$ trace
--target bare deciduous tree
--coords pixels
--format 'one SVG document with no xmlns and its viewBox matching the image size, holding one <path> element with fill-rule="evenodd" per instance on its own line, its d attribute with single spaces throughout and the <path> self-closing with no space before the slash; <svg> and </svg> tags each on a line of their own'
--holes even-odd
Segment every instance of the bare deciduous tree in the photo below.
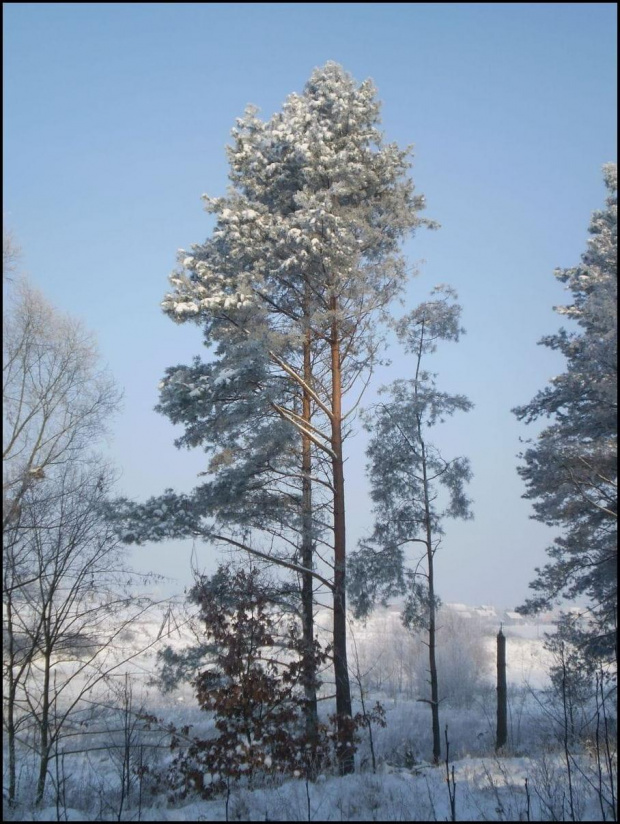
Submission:
<svg viewBox="0 0 620 824">
<path fill-rule="evenodd" d="M 13 233 L 8 229 L 3 232 L 3 281 L 7 281 L 11 282 L 13 273 L 17 271 L 17 265 L 20 255 L 20 250 L 15 240 Z"/>
<path fill-rule="evenodd" d="M 148 598 L 135 598 L 136 578 L 123 562 L 123 552 L 111 527 L 103 520 L 102 507 L 113 481 L 112 472 L 97 459 L 82 463 L 68 462 L 55 469 L 53 476 L 29 490 L 23 498 L 20 537 L 4 557 L 5 647 L 5 718 L 11 754 L 10 775 L 15 774 L 16 744 L 27 741 L 38 755 L 36 800 L 42 801 L 49 767 L 57 742 L 78 704 L 96 685 L 135 653 L 131 644 L 124 649 L 120 639 L 124 629 L 152 605 Z M 9 794 L 15 796 L 14 781 Z"/>
<path fill-rule="evenodd" d="M 149 599 L 135 597 L 135 585 L 140 580 L 126 567 L 118 541 L 102 512 L 114 480 L 112 469 L 91 451 L 121 397 L 110 376 L 101 368 L 93 336 L 78 322 L 55 309 L 38 290 L 21 277 L 12 283 L 3 321 L 3 619 L 3 721 L 9 752 L 8 802 L 15 803 L 18 748 L 22 743 L 34 750 L 37 757 L 36 800 L 42 801 L 51 760 L 58 751 L 59 736 L 70 726 L 75 708 L 98 683 L 136 654 L 135 647 L 124 650 L 119 640 L 126 626 L 151 606 Z M 13 241 L 4 240 L 5 267 L 12 262 Z"/>
<path fill-rule="evenodd" d="M 22 498 L 33 485 L 44 478 L 51 468 L 77 458 L 79 454 L 104 432 L 106 419 L 118 407 L 120 395 L 111 378 L 99 365 L 99 358 L 94 338 L 80 322 L 60 312 L 33 286 L 21 277 L 13 286 L 3 320 L 3 532 L 18 521 Z"/>
</svg>

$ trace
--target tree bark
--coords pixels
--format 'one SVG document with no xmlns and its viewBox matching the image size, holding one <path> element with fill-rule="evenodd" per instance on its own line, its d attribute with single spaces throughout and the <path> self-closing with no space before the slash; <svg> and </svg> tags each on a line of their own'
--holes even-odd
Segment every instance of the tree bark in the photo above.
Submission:
<svg viewBox="0 0 620 824">
<path fill-rule="evenodd" d="M 317 686 L 316 662 L 314 646 L 313 575 L 309 573 L 302 573 L 302 625 L 304 669 L 305 719 L 306 736 L 313 749 L 316 745 L 318 732 Z M 312 506 L 312 490 L 311 473 L 312 469 L 311 440 L 306 434 L 302 434 L 302 539 L 301 552 L 302 566 L 310 571 L 313 567 L 314 558 Z M 309 332 L 304 342 L 304 382 L 309 385 L 312 376 Z M 302 400 L 302 415 L 304 422 L 311 423 L 311 401 L 309 393 L 304 388 Z"/>
<path fill-rule="evenodd" d="M 334 562 L 333 647 L 338 739 L 338 757 L 339 771 L 341 775 L 354 773 L 354 756 L 353 733 L 351 722 L 352 713 L 346 642 L 346 543 L 344 481 L 342 439 L 342 389 L 340 344 L 337 321 L 335 315 L 337 311 L 337 299 L 333 297 L 331 303 L 333 313 L 331 342 L 332 399 L 331 444 L 334 455 L 332 462 L 334 497 Z"/>
</svg>

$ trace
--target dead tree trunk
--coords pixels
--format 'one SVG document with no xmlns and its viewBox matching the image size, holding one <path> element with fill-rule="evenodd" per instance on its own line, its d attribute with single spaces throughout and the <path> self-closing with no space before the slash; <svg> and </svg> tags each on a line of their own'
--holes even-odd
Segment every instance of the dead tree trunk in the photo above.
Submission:
<svg viewBox="0 0 620 824">
<path fill-rule="evenodd" d="M 500 629 L 497 636 L 497 718 L 496 745 L 495 749 L 498 750 L 507 743 L 507 694 L 506 671 L 506 640 L 500 625 Z"/>
</svg>

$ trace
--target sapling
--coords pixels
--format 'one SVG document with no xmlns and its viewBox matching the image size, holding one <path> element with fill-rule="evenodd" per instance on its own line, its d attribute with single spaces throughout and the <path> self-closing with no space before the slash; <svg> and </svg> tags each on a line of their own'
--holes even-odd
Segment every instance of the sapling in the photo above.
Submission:
<svg viewBox="0 0 620 824">
<path fill-rule="evenodd" d="M 349 590 L 358 616 L 367 614 L 379 599 L 384 603 L 394 595 L 406 595 L 403 622 L 408 628 L 426 633 L 428 649 L 430 696 L 418 699 L 430 705 L 433 742 L 432 759 L 438 765 L 441 753 L 439 710 L 440 699 L 436 655 L 437 633 L 436 619 L 439 601 L 436 591 L 434 559 L 444 533 L 443 522 L 448 518 L 471 518 L 471 502 L 464 490 L 472 475 L 469 462 L 464 456 L 446 460 L 429 438 L 429 430 L 457 411 L 468 411 L 473 405 L 463 395 L 450 395 L 437 389 L 434 375 L 422 368 L 425 358 L 435 351 L 439 340 L 458 340 L 463 330 L 460 325 L 460 306 L 455 302 L 456 294 L 450 287 L 442 286 L 433 290 L 434 299 L 423 303 L 399 321 L 396 328 L 405 350 L 413 355 L 413 379 L 396 381 L 382 392 L 387 399 L 374 405 L 366 414 L 366 426 L 371 435 L 367 451 L 375 525 L 370 538 L 360 541 L 360 549 L 351 557 Z M 423 554 L 409 565 L 405 556 L 405 547 L 420 544 Z M 442 502 L 440 492 L 448 499 Z"/>
</svg>

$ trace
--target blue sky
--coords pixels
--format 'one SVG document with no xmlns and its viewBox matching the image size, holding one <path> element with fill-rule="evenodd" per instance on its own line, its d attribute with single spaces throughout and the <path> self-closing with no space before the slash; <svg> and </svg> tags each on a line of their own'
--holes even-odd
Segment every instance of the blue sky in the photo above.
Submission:
<svg viewBox="0 0 620 824">
<path fill-rule="evenodd" d="M 23 248 L 22 266 L 55 304 L 80 318 L 97 334 L 103 358 L 125 392 L 124 410 L 114 422 L 110 453 L 123 473 L 118 491 L 140 499 L 166 488 L 191 489 L 205 464 L 200 454 L 174 449 L 175 427 L 154 412 L 158 384 L 167 366 L 184 363 L 203 349 L 198 327 L 173 325 L 158 309 L 179 249 L 204 240 L 212 226 L 199 201 L 201 193 L 223 194 L 228 180 L 224 148 L 235 120 L 251 102 L 267 117 L 280 108 L 287 95 L 302 89 L 313 68 L 335 59 L 360 82 L 370 76 L 378 88 L 386 139 L 416 146 L 412 178 L 428 204 L 426 215 L 442 223 L 440 231 L 419 233 L 404 247 L 410 262 L 421 270 L 408 289 L 408 307 L 424 299 L 434 284 L 448 282 L 459 292 L 467 334 L 459 344 L 446 344 L 431 364 L 444 391 L 466 393 L 477 406 L 436 433 L 445 456 L 468 455 L 474 470 L 475 521 L 450 526 L 437 559 L 438 590 L 445 600 L 513 606 L 527 597 L 527 586 L 554 533 L 533 521 L 516 469 L 519 440 L 536 432 L 518 423 L 509 409 L 528 400 L 563 368 L 561 358 L 535 343 L 561 324 L 552 307 L 567 299 L 552 270 L 576 264 L 585 248 L 590 214 L 605 202 L 601 165 L 616 158 L 616 5 L 611 3 L 521 4 L 270 4 L 69 4 L 5 3 L 4 11 L 4 219 Z M 369 502 L 364 473 L 364 435 L 350 439 L 347 470 L 348 532 L 351 545 L 370 527 Z M 189 582 L 189 545 L 174 544 L 135 550 L 136 564 Z M 376 377 L 372 388 L 393 378 L 410 376 L 411 363 L 394 352 L 392 366 Z M 211 549 L 197 546 L 198 561 L 212 569 L 215 557 Z"/>
</svg>

